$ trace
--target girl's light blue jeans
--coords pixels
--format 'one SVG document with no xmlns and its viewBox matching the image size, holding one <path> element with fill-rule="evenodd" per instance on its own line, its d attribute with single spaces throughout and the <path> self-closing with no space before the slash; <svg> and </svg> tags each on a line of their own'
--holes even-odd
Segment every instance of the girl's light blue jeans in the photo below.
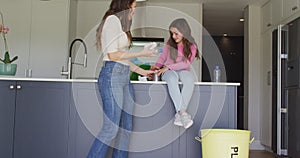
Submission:
<svg viewBox="0 0 300 158">
<path fill-rule="evenodd" d="M 113 139 L 115 140 L 113 148 L 114 148 L 112 158 L 126 158 L 128 155 L 128 148 L 130 136 L 132 129 L 132 115 L 134 104 L 134 95 L 132 86 L 130 83 L 129 75 L 130 71 L 128 66 L 115 62 L 110 61 L 106 61 L 100 72 L 98 80 L 98 84 L 103 106 L 103 119 L 104 119 L 102 128 L 97 137 L 94 141 L 91 147 L 87 157 L 90 158 L 105 158 L 108 148 L 111 144 Z"/>
<path fill-rule="evenodd" d="M 162 76 L 162 80 L 166 81 L 168 86 L 168 90 L 171 98 L 174 104 L 176 111 L 177 112 L 181 110 L 186 110 L 192 96 L 193 95 L 195 78 L 191 72 L 186 70 L 175 70 L 177 71 L 171 70 L 167 70 Z M 179 81 L 181 81 L 183 85 L 181 91 L 179 85 Z"/>
</svg>

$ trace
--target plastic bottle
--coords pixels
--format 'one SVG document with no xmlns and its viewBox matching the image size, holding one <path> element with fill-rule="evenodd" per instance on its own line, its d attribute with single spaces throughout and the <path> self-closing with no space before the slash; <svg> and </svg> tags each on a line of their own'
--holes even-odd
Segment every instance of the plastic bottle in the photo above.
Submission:
<svg viewBox="0 0 300 158">
<path fill-rule="evenodd" d="M 221 78 L 221 71 L 219 66 L 215 66 L 214 72 L 213 75 L 213 81 L 216 82 L 220 82 Z"/>
<path fill-rule="evenodd" d="M 155 42 L 151 42 L 149 43 L 144 46 L 144 48 L 149 47 L 150 51 L 151 50 L 157 47 L 157 43 Z"/>
<path fill-rule="evenodd" d="M 163 49 L 161 48 L 157 49 L 156 48 L 155 52 L 160 55 L 161 53 L 162 55 Z"/>
<path fill-rule="evenodd" d="M 157 81 L 155 82 L 159 81 L 158 71 L 156 69 L 155 72 L 153 76 L 153 81 Z"/>
</svg>

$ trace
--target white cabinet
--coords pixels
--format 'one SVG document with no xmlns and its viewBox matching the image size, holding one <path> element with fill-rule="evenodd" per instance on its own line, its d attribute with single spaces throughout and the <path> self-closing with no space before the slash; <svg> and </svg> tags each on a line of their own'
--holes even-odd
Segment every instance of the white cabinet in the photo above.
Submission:
<svg viewBox="0 0 300 158">
<path fill-rule="evenodd" d="M 66 65 L 68 53 L 69 41 L 75 36 L 76 30 L 75 24 L 76 18 L 71 18 L 76 16 L 76 11 L 77 0 L 6 0 L 1 1 L 0 9 L 4 16 L 6 26 L 10 27 L 10 31 L 7 36 L 11 56 L 19 55 L 19 58 L 16 62 L 18 65 L 16 77 L 25 77 L 25 69 L 32 69 L 32 77 L 40 77 L 61 78 L 60 71 L 61 73 L 62 66 Z M 0 51 L 0 56 L 3 57 L 3 50 L 1 46 Z M 0 37 L 0 47 L 3 43 Z"/>
<path fill-rule="evenodd" d="M 271 10 L 272 16 L 271 14 L 272 18 L 272 25 L 275 26 L 279 24 L 282 18 L 282 0 L 271 0 L 270 2 L 272 7 L 270 8 L 272 8 Z"/>
<path fill-rule="evenodd" d="M 289 17 L 298 11 L 299 11 L 299 4 L 300 0 L 283 0 L 282 3 L 282 18 L 285 19 Z"/>
<path fill-rule="evenodd" d="M 266 3 L 262 8 L 262 30 L 263 32 L 270 28 L 272 25 L 272 6 L 270 2 Z"/>
<path fill-rule="evenodd" d="M 261 136 L 260 140 L 262 144 L 268 147 L 271 147 L 272 139 L 272 86 L 271 88 L 272 80 L 271 82 L 272 76 L 271 72 L 272 64 L 272 60 L 271 62 L 272 56 L 272 31 L 271 29 L 262 34 L 262 46 L 261 51 L 262 49 L 262 56 L 261 54 L 262 60 L 262 68 L 261 72 L 262 80 L 261 92 L 262 96 L 261 95 L 262 100 L 261 111 Z"/>
<path fill-rule="evenodd" d="M 278 25 L 282 22 L 286 23 L 286 20 L 296 13 L 299 12 L 300 4 L 300 0 L 270 0 L 269 3 L 271 3 L 271 8 L 272 24 L 273 26 L 277 26 Z"/>
<path fill-rule="evenodd" d="M 46 1 L 36 0 L 32 0 L 32 17 L 31 28 L 30 51 L 30 57 L 29 64 L 28 68 L 32 70 L 32 77 L 61 77 L 60 73 L 63 65 L 66 63 L 68 54 L 69 34 L 69 26 L 70 0 L 56 0 Z"/>
</svg>

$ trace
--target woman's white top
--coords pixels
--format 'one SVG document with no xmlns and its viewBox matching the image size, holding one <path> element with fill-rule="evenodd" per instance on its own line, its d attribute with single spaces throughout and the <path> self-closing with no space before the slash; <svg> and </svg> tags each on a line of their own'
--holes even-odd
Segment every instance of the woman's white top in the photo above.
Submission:
<svg viewBox="0 0 300 158">
<path fill-rule="evenodd" d="M 123 31 L 121 23 L 118 17 L 114 15 L 111 15 L 107 17 L 104 23 L 101 38 L 102 48 L 103 56 L 104 54 L 103 61 L 110 61 L 109 56 L 108 58 L 108 53 L 116 52 L 119 51 L 123 51 L 128 52 L 129 46 L 129 41 L 125 32 Z M 125 65 L 128 65 L 128 60 L 123 60 L 121 61 L 117 61 L 117 62 L 121 63 Z"/>
</svg>

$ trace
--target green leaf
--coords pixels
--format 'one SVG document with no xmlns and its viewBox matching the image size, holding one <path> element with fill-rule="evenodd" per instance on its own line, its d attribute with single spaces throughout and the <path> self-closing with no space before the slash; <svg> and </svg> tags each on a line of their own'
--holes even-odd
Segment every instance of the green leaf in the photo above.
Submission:
<svg viewBox="0 0 300 158">
<path fill-rule="evenodd" d="M 10 58 L 10 57 L 9 53 L 7 52 L 9 51 L 5 52 L 5 57 L 3 58 L 8 59 Z"/>
<path fill-rule="evenodd" d="M 12 60 L 10 60 L 10 56 L 8 51 L 6 51 L 4 57 L 4 59 L 1 59 L 0 57 L 0 61 L 4 63 L 5 64 L 11 63 L 19 58 L 17 57 L 19 56 L 15 56 Z"/>
<path fill-rule="evenodd" d="M 10 56 L 8 52 L 8 50 L 5 54 L 4 59 L 4 63 L 10 63 Z"/>
<path fill-rule="evenodd" d="M 18 56 L 15 56 L 10 62 L 12 63 L 14 61 L 18 59 Z"/>
</svg>

